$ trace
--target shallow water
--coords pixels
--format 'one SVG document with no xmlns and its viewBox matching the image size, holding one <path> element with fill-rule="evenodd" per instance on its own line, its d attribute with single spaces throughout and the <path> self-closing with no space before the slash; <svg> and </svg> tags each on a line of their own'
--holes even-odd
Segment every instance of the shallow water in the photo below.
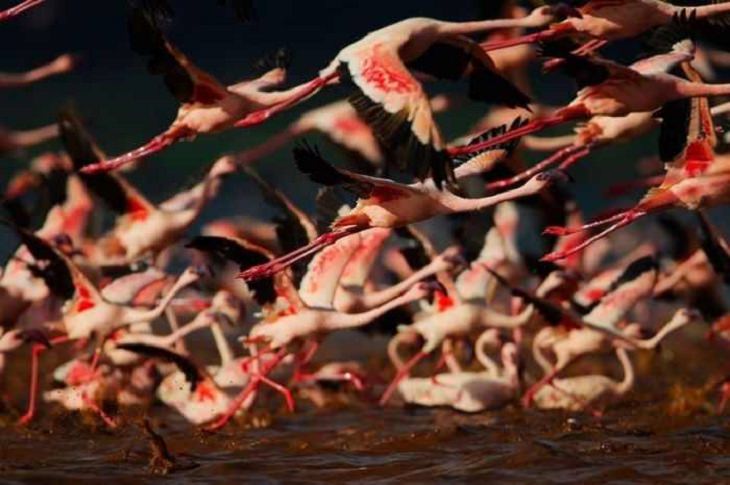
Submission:
<svg viewBox="0 0 730 485">
<path fill-rule="evenodd" d="M 280 396 L 266 392 L 253 415 L 212 434 L 194 428 L 170 410 L 158 405 L 125 417 L 126 423 L 115 430 L 105 429 L 97 417 L 66 413 L 44 403 L 38 420 L 26 429 L 13 425 L 19 410 L 0 411 L 0 454 L 0 483 L 82 483 L 110 476 L 117 483 L 138 483 L 152 479 L 180 483 L 366 483 L 474 482 L 479 483 L 730 483 L 730 417 L 715 414 L 724 353 L 700 337 L 701 327 L 672 336 L 661 352 L 632 353 L 638 379 L 634 390 L 621 402 L 608 408 L 601 419 L 588 414 L 524 410 L 515 406 L 498 412 L 469 415 L 442 409 L 402 408 L 397 402 L 385 409 L 351 391 L 327 394 L 330 404 L 324 409 L 315 408 L 302 394 L 298 396 L 296 414 L 284 412 Z M 150 466 L 151 448 L 139 424 L 146 413 L 181 467 L 161 477 Z M 366 361 L 385 341 L 359 337 L 356 347 L 348 335 L 328 341 L 320 353 L 324 361 L 342 358 L 343 348 L 348 356 Z M 601 372 L 620 378 L 614 357 L 587 358 L 569 370 L 574 374 Z M 15 409 L 23 403 L 24 355 L 17 355 L 5 384 L 17 390 L 9 400 Z M 49 354 L 43 362 L 50 370 L 64 360 L 65 356 Z M 374 362 L 370 364 L 386 378 L 391 371 Z M 424 375 L 433 361 L 417 371 Z M 382 383 L 374 393 L 382 392 Z"/>
<path fill-rule="evenodd" d="M 730 482 L 730 433 L 727 418 L 708 415 L 669 420 L 653 406 L 643 403 L 642 412 L 634 412 L 637 403 L 626 403 L 600 420 L 583 415 L 514 411 L 468 416 L 443 410 L 369 409 L 358 411 L 311 411 L 278 418 L 266 429 L 242 429 L 235 426 L 213 435 L 191 429 L 175 419 L 159 429 L 179 462 L 195 462 L 198 467 L 172 472 L 163 479 L 178 483 L 280 483 L 321 483 L 325 481 L 364 483 L 455 481 L 514 483 L 711 483 Z M 0 468 L 3 483 L 76 483 L 101 477 L 114 478 L 117 483 L 132 483 L 153 476 L 148 464 L 149 453 L 144 437 L 135 425 L 116 431 L 93 430 L 82 425 L 74 418 L 53 426 L 50 430 L 42 426 L 28 430 L 3 429 Z"/>
</svg>

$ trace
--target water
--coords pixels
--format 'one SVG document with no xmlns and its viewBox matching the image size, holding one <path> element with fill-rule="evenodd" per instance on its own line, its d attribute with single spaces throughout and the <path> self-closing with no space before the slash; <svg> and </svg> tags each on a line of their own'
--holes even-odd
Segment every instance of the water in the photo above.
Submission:
<svg viewBox="0 0 730 485">
<path fill-rule="evenodd" d="M 631 355 L 639 377 L 634 391 L 598 418 L 589 414 L 524 410 L 516 406 L 497 412 L 468 415 L 444 409 L 403 408 L 397 403 L 382 409 L 374 403 L 383 385 L 378 383 L 371 397 L 357 395 L 354 391 L 328 392 L 329 404 L 320 410 L 299 394 L 295 414 L 285 412 L 279 395 L 266 393 L 252 415 L 231 424 L 218 433 L 209 433 L 191 426 L 171 411 L 159 405 L 126 413 L 118 430 L 107 430 L 95 416 L 71 414 L 46 404 L 41 407 L 39 419 L 29 428 L 16 428 L 12 410 L 0 414 L 0 483 L 80 483 L 108 476 L 120 484 L 151 480 L 161 472 L 150 467 L 151 448 L 138 423 L 147 415 L 181 466 L 158 478 L 173 483 L 394 483 L 454 482 L 485 483 L 730 483 L 730 420 L 716 413 L 722 354 L 700 337 L 700 327 L 673 335 L 661 352 L 644 352 Z M 576 374 L 599 372 L 621 376 L 613 358 L 590 358 L 569 369 Z M 14 371 L 6 376 L 16 391 L 9 400 L 18 407 L 23 401 L 25 366 L 13 365 Z M 337 339 L 322 349 L 322 358 L 327 362 L 337 349 L 354 348 Z M 362 358 L 384 342 L 380 339 L 367 340 L 361 337 Z M 50 368 L 62 360 L 62 356 L 48 356 L 44 362 Z M 378 365 L 380 375 L 386 379 L 393 371 Z M 432 361 L 418 371 L 423 375 Z"/>
</svg>

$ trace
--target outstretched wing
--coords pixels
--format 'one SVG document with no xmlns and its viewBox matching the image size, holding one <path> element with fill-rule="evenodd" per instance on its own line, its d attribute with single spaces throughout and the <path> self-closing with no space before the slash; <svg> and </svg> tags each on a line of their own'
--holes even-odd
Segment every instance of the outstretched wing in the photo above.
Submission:
<svg viewBox="0 0 730 485">
<path fill-rule="evenodd" d="M 149 58 L 148 65 L 148 71 L 154 75 L 162 75 L 168 90 L 182 103 L 212 104 L 224 98 L 227 94 L 225 87 L 212 76 L 194 65 L 185 55 L 167 41 L 152 18 L 150 13 L 140 8 L 134 8 L 131 13 L 128 22 L 128 29 L 132 48 L 136 53 Z"/>
<path fill-rule="evenodd" d="M 185 375 L 186 380 L 190 383 L 191 391 L 195 391 L 199 383 L 205 379 L 205 375 L 198 366 L 187 357 L 166 348 L 140 343 L 121 343 L 116 345 L 116 348 L 139 354 L 149 358 L 172 363 Z"/>
<path fill-rule="evenodd" d="M 23 244 L 29 251 L 35 261 L 30 268 L 35 275 L 42 278 L 52 294 L 65 301 L 75 299 L 70 311 L 76 314 L 92 307 L 102 299 L 96 288 L 71 260 L 57 250 L 47 241 L 28 231 L 3 221 L 0 221 L 13 229 L 20 238 Z"/>
<path fill-rule="evenodd" d="M 154 209 L 153 205 L 145 198 L 121 176 L 111 173 L 86 174 L 79 172 L 79 176 L 86 187 L 104 202 L 110 209 L 119 214 L 146 214 Z M 106 158 L 74 112 L 70 110 L 65 110 L 60 113 L 58 122 L 61 139 L 65 149 L 72 161 L 74 169 L 78 171 L 85 166 L 99 162 Z"/>
<path fill-rule="evenodd" d="M 188 249 L 193 249 L 206 253 L 220 260 L 231 261 L 238 265 L 241 270 L 267 262 L 274 258 L 274 254 L 267 249 L 240 238 L 229 238 L 217 236 L 198 236 L 184 246 Z M 274 302 L 278 296 L 273 278 L 263 278 L 258 280 L 247 282 L 257 303 L 262 305 Z"/>
<path fill-rule="evenodd" d="M 442 135 L 434 119 L 428 98 L 419 81 L 414 78 L 400 58 L 397 51 L 388 45 L 375 43 L 362 49 L 351 49 L 341 53 L 339 71 L 341 81 L 350 81 L 358 90 L 348 99 L 359 115 L 372 129 L 385 148 L 392 153 L 400 170 L 406 170 L 423 181 L 430 173 L 439 188 L 444 181 L 456 185 L 449 157 L 444 150 Z"/>
<path fill-rule="evenodd" d="M 294 157 L 298 169 L 309 177 L 313 182 L 328 186 L 341 186 L 345 189 L 363 199 L 376 197 L 380 194 L 388 194 L 391 198 L 395 195 L 410 196 L 414 191 L 409 187 L 386 179 L 363 175 L 333 166 L 323 158 L 316 147 L 312 147 L 304 143 L 294 149 Z"/>
<path fill-rule="evenodd" d="M 646 256 L 633 261 L 612 284 L 600 301 L 589 313 L 584 316 L 584 320 L 598 326 L 607 327 L 615 327 L 639 301 L 651 295 L 658 276 L 658 265 L 656 259 L 652 256 Z"/>
</svg>

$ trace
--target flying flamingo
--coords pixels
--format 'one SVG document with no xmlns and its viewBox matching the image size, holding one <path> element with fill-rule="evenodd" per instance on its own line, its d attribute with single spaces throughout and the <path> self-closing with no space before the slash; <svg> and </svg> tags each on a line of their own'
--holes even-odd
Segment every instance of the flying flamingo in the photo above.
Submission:
<svg viewBox="0 0 730 485">
<path fill-rule="evenodd" d="M 616 351 L 616 355 L 623 369 L 624 378 L 619 382 L 602 375 L 591 375 L 563 378 L 553 380 L 552 386 L 542 387 L 536 394 L 534 399 L 536 407 L 543 409 L 563 409 L 573 411 L 593 410 L 597 414 L 596 408 L 602 409 L 622 397 L 633 388 L 635 380 L 634 370 L 626 349 L 619 347 Z"/>
<path fill-rule="evenodd" d="M 273 115 L 290 107 L 328 85 L 340 81 L 350 81 L 357 90 L 349 100 L 362 119 L 368 123 L 387 150 L 393 152 L 400 168 L 405 169 L 423 181 L 430 172 L 438 187 L 443 180 L 454 183 L 448 158 L 445 153 L 441 134 L 434 120 L 427 95 L 414 73 L 424 74 L 428 77 L 455 80 L 468 76 L 470 84 L 469 93 L 473 99 L 515 106 L 526 106 L 528 98 L 494 71 L 492 62 L 467 35 L 500 28 L 524 27 L 545 25 L 555 18 L 552 7 L 538 8 L 525 18 L 452 23 L 425 18 L 413 18 L 404 20 L 370 33 L 358 41 L 342 49 L 328 67 L 322 70 L 317 78 L 293 90 L 289 98 L 275 106 L 249 114 L 238 122 L 236 126 L 249 126 L 263 122 Z"/>
<path fill-rule="evenodd" d="M 727 190 L 729 175 L 730 158 L 726 156 L 716 156 L 714 150 L 717 140 L 707 98 L 699 97 L 691 99 L 679 100 L 665 106 L 662 113 L 663 122 L 660 137 L 660 155 L 668 168 L 661 186 L 650 190 L 642 200 L 632 208 L 601 220 L 568 230 L 558 227 L 547 227 L 546 232 L 552 234 L 565 234 L 608 225 L 604 230 L 569 249 L 548 254 L 543 258 L 549 261 L 558 260 L 580 251 L 592 243 L 650 213 L 656 213 L 677 206 L 692 210 L 726 203 L 730 198 Z M 686 63 L 682 65 L 690 79 L 698 79 L 696 72 Z M 691 81 L 698 86 L 703 86 L 700 81 Z"/>
<path fill-rule="evenodd" d="M 331 307 L 338 287 L 339 277 L 350 256 L 360 242 L 351 238 L 345 238 L 330 246 L 312 260 L 298 290 L 279 290 L 288 301 L 290 308 L 285 312 L 272 315 L 252 328 L 247 340 L 251 342 L 252 356 L 258 357 L 257 343 L 263 345 L 267 352 L 286 351 L 290 343 L 299 342 L 340 329 L 363 326 L 394 308 L 421 299 L 431 291 L 429 286 L 418 285 L 380 306 L 361 313 L 341 313 Z M 254 261 L 274 256 L 269 252 L 262 250 L 245 241 L 206 236 L 201 236 L 188 243 L 188 247 L 216 254 L 244 266 Z M 277 287 L 282 288 L 281 283 L 276 284 L 276 280 L 289 279 L 284 275 L 277 275 L 273 282 L 268 279 L 253 282 L 254 293 L 264 297 L 269 294 L 276 298 Z M 244 389 L 229 413 L 215 424 L 223 425 L 258 386 L 257 379 Z M 293 402 L 289 391 L 277 384 L 274 388 L 283 393 L 290 408 Z M 306 363 L 316 349 L 316 342 L 310 349 L 309 355 L 300 364 Z M 259 374 L 262 382 L 272 385 L 264 375 Z"/>
<path fill-rule="evenodd" d="M 598 116 L 623 117 L 633 113 L 646 113 L 655 111 L 670 101 L 688 98 L 725 95 L 730 91 L 730 85 L 722 84 L 713 85 L 666 74 L 681 63 L 693 60 L 694 44 L 688 40 L 681 40 L 673 45 L 670 52 L 653 56 L 636 62 L 628 67 L 596 56 L 584 57 L 566 52 L 564 46 L 554 46 L 543 53 L 547 56 L 556 57 L 563 62 L 562 69 L 576 80 L 580 89 L 574 99 L 566 106 L 545 117 L 538 117 L 520 128 L 484 141 L 459 147 L 452 147 L 447 151 L 452 155 L 464 155 L 479 150 L 573 120 L 588 119 Z M 575 155 L 574 151 L 583 151 L 585 147 L 571 148 L 568 153 L 560 152 L 560 157 Z M 625 120 L 633 125 L 642 121 L 641 117 Z M 599 134 L 593 133 L 592 139 Z"/>
<path fill-rule="evenodd" d="M 222 178 L 236 171 L 236 165 L 230 157 L 222 157 L 213 164 L 203 180 L 191 188 L 157 205 L 153 204 L 145 198 L 123 177 L 117 174 L 80 174 L 81 179 L 90 190 L 120 216 L 111 231 L 89 247 L 91 259 L 119 262 L 130 262 L 150 252 L 154 257 L 180 238 L 195 221 L 205 206 L 216 194 Z M 62 141 L 73 162 L 75 168 L 80 169 L 104 157 L 78 119 L 71 113 L 62 113 L 59 123 Z"/>
<path fill-rule="evenodd" d="M 179 141 L 192 138 L 200 134 L 216 133 L 233 127 L 236 121 L 248 114 L 280 103 L 299 92 L 298 88 L 286 91 L 269 91 L 285 82 L 286 55 L 280 52 L 274 59 L 274 67 L 258 78 L 241 82 L 226 87 L 209 74 L 199 69 L 181 52 L 167 41 L 147 12 L 136 8 L 131 14 L 129 26 L 133 49 L 140 54 L 151 58 L 148 67 L 153 74 L 162 74 L 167 87 L 181 104 L 176 119 L 166 131 L 138 149 L 114 158 L 97 161 L 84 167 L 81 171 L 88 173 L 112 170 L 160 151 Z"/>
<path fill-rule="evenodd" d="M 70 71 L 75 67 L 77 60 L 75 57 L 69 54 L 62 54 L 51 62 L 26 72 L 20 73 L 0 73 L 0 89 L 7 88 L 14 88 L 26 86 L 53 76 L 66 73 Z"/>
<path fill-rule="evenodd" d="M 507 342 L 501 349 L 503 376 L 495 376 L 489 372 L 469 372 L 447 373 L 438 374 L 431 378 L 411 378 L 401 381 L 398 387 L 398 391 L 406 402 L 423 406 L 448 406 L 459 411 L 471 413 L 500 409 L 515 399 L 519 386 L 518 363 L 518 348 L 513 342 Z"/>
<path fill-rule="evenodd" d="M 30 9 L 35 7 L 45 2 L 45 0 L 24 0 L 12 7 L 2 11 L 0 11 L 0 22 L 5 21 L 17 16 L 23 12 Z"/>
<path fill-rule="evenodd" d="M 250 280 L 269 276 L 312 254 L 344 237 L 373 227 L 394 228 L 425 220 L 437 215 L 480 210 L 510 200 L 535 194 L 564 177 L 560 172 L 546 172 L 534 177 L 521 187 L 494 196 L 475 199 L 464 198 L 447 191 L 440 191 L 432 180 L 408 185 L 397 183 L 392 180 L 362 175 L 332 166 L 314 149 L 305 146 L 294 149 L 298 167 L 314 181 L 330 186 L 339 185 L 360 197 L 355 208 L 335 220 L 331 226 L 332 230 L 320 236 L 309 244 L 284 256 L 259 266 L 252 267 L 241 273 L 241 277 Z"/>
<path fill-rule="evenodd" d="M 551 25 L 545 30 L 519 37 L 481 45 L 486 51 L 490 51 L 527 43 L 535 43 L 548 41 L 567 36 L 587 36 L 593 39 L 581 48 L 583 52 L 594 51 L 609 41 L 636 37 L 654 28 L 676 22 L 692 27 L 694 23 L 699 32 L 702 22 L 721 15 L 730 12 L 730 1 L 695 7 L 673 5 L 660 0 L 580 0 L 571 4 L 577 6 L 577 10 L 562 21 Z"/>
<path fill-rule="evenodd" d="M 156 307 L 148 310 L 110 303 L 104 300 L 97 289 L 70 259 L 41 238 L 20 228 L 14 228 L 33 258 L 43 269 L 41 276 L 51 292 L 66 303 L 60 321 L 46 323 L 47 328 L 63 330 L 64 335 L 56 340 L 63 341 L 89 338 L 93 333 L 105 338 L 116 329 L 140 322 L 152 321 L 161 315 L 177 293 L 200 278 L 200 271 L 194 268 L 187 268 Z M 38 384 L 38 352 L 33 352 L 31 391 L 28 411 L 21 419 L 22 424 L 32 420 L 35 410 L 35 400 Z"/>
</svg>

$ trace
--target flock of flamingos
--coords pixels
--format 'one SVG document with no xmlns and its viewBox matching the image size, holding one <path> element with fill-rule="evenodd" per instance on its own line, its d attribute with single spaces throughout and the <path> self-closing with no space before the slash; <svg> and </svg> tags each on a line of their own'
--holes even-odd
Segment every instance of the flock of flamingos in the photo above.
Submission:
<svg viewBox="0 0 730 485">
<path fill-rule="evenodd" d="M 8 153 L 59 137 L 63 151 L 40 154 L 11 178 L 2 195 L 4 237 L 21 241 L 2 269 L 0 284 L 0 372 L 11 372 L 30 354 L 27 410 L 18 420 L 25 425 L 50 404 L 93 415 L 111 428 L 120 425 L 123 407 L 163 403 L 193 424 L 216 430 L 278 394 L 290 412 L 305 395 L 321 404 L 329 392 L 344 392 L 385 405 L 443 406 L 470 413 L 516 406 L 600 413 L 631 391 L 635 381 L 632 353 L 657 347 L 668 335 L 690 325 L 709 332 L 708 352 L 719 352 L 730 339 L 730 314 L 722 294 L 730 276 L 730 247 L 704 210 L 730 202 L 730 154 L 718 123 L 729 111 L 730 84 L 715 83 L 715 70 L 730 64 L 730 1 L 678 6 L 658 0 L 601 0 L 546 2 L 527 9 L 513 1 L 484 0 L 497 13 L 494 19 L 454 22 L 411 17 L 367 34 L 339 51 L 311 82 L 287 88 L 288 56 L 283 50 L 263 59 L 258 77 L 227 86 L 196 66 L 163 33 L 177 6 L 166 0 L 144 0 L 130 4 L 128 22 L 131 45 L 181 105 L 169 127 L 129 153 L 107 157 L 72 109 L 61 112 L 56 125 L 25 132 L 0 131 L 0 150 Z M 163 202 L 153 203 L 124 176 L 173 144 L 226 130 L 251 129 L 337 85 L 349 98 L 309 110 L 265 143 L 215 160 L 197 183 Z M 615 192 L 647 191 L 637 204 L 627 209 L 607 208 L 600 218 L 587 223 L 570 192 L 575 183 L 568 170 L 576 163 L 591 164 L 590 153 L 654 132 L 659 131 L 656 162 L 614 159 L 615 164 L 636 164 L 643 177 L 615 187 Z M 277 211 L 274 221 L 223 218 L 205 225 L 198 236 L 189 230 L 226 178 L 241 172 L 260 190 L 262 199 Z M 316 216 L 296 206 L 281 190 L 253 170 L 271 154 L 293 144 L 293 162 L 285 174 L 319 185 Z M 319 346 L 331 333 L 354 331 L 348 345 L 358 346 L 376 332 L 391 336 L 378 357 L 390 364 L 375 371 L 360 361 L 323 361 Z M 537 62 L 549 76 L 568 75 L 576 84 L 574 99 L 564 107 L 541 106 L 532 97 L 527 69 Z M 485 117 L 471 132 L 452 142 L 445 141 L 434 115 L 472 101 L 484 107 Z M 75 59 L 66 55 L 26 73 L 0 74 L 0 88 L 13 89 L 74 69 Z M 602 56 L 603 46 L 623 38 L 640 45 L 646 54 L 628 67 Z M 580 375 L 565 370 L 590 355 L 614 356 L 623 371 Z M 341 149 L 342 158 L 329 160 L 302 135 L 318 130 Z M 202 332 L 210 332 L 220 361 L 206 367 L 193 347 Z M 425 88 L 439 79 L 465 84 L 464 96 L 428 96 Z M 0 25 L 51 0 L 25 0 L 0 13 Z M 42 372 L 44 358 L 56 351 L 72 358 L 49 373 Z M 245 21 L 253 14 L 251 0 L 223 2 Z M 571 122 L 575 133 L 552 137 L 536 132 Z M 525 152 L 550 154 L 528 167 L 521 159 Z M 717 389 L 720 410 L 730 395 L 730 381 Z M 115 222 L 103 231 L 96 222 L 100 211 Z M 646 216 L 654 223 L 618 231 Z M 692 214 L 660 214 L 678 207 Z M 168 273 L 182 260 L 188 269 Z"/>
</svg>

